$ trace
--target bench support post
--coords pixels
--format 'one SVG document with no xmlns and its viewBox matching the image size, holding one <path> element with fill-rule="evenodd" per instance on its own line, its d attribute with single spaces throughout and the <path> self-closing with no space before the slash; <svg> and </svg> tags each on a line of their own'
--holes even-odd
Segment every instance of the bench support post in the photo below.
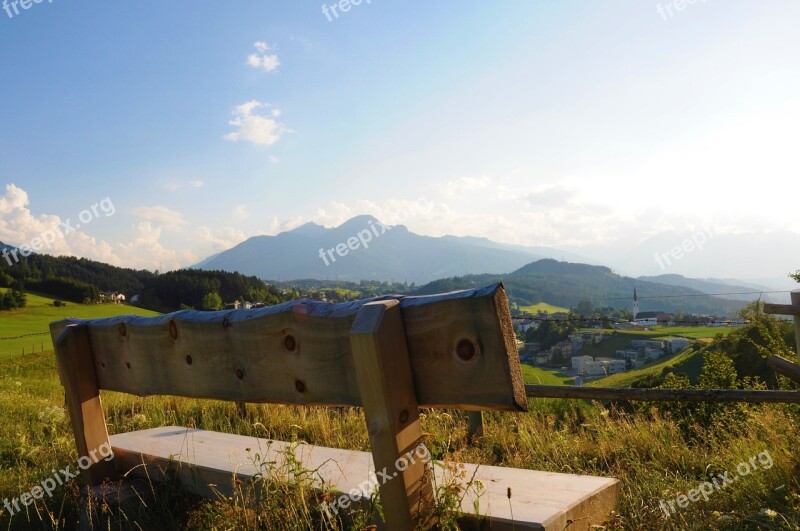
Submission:
<svg viewBox="0 0 800 531">
<path fill-rule="evenodd" d="M 433 503 L 433 492 L 425 461 L 429 456 L 428 450 L 419 451 L 423 437 L 400 307 L 397 299 L 367 303 L 359 310 L 352 327 L 350 337 L 356 374 L 366 419 L 385 519 L 391 529 L 406 530 L 414 529 L 423 516 L 430 513 Z"/>
<path fill-rule="evenodd" d="M 75 438 L 82 478 L 87 486 L 99 485 L 104 479 L 116 477 L 115 463 L 103 459 L 112 455 L 105 418 L 100 399 L 95 365 L 91 350 L 88 327 L 84 325 L 69 325 L 62 332 L 55 343 L 55 349 L 61 381 L 65 391 L 65 402 L 68 409 Z M 87 458 L 90 462 L 87 467 Z"/>
</svg>

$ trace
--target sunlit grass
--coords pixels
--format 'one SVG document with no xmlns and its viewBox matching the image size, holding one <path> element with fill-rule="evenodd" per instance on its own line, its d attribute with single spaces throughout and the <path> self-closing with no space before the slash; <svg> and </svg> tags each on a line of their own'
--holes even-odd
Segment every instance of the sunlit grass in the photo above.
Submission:
<svg viewBox="0 0 800 531">
<path fill-rule="evenodd" d="M 697 427 L 704 439 L 688 439 L 677 423 L 655 410 L 610 410 L 598 405 L 586 408 L 567 400 L 532 399 L 530 413 L 485 413 L 485 436 L 472 444 L 468 442 L 466 413 L 455 411 L 423 411 L 423 430 L 431 435 L 429 446 L 435 458 L 570 473 L 612 476 L 622 480 L 622 499 L 612 527 L 630 529 L 785 529 L 800 525 L 800 488 L 798 481 L 800 436 L 797 407 L 775 405 L 747 407 L 746 422 Z M 368 450 L 369 442 L 362 411 L 354 408 L 316 408 L 273 405 L 248 405 L 246 417 L 240 418 L 233 403 L 167 397 L 138 398 L 114 393 L 102 395 L 111 434 L 165 425 L 179 425 L 357 450 Z M 76 461 L 77 457 L 52 352 L 0 363 L 0 407 L 4 429 L 0 433 L 0 498 L 17 496 L 51 474 L 51 470 Z M 156 490 L 162 502 L 148 515 L 163 529 L 207 529 L 215 526 L 254 529 L 269 526 L 304 530 L 311 519 L 317 528 L 352 527 L 353 523 L 323 521 L 314 509 L 315 495 L 295 484 L 253 504 L 244 503 L 247 493 L 227 500 L 199 500 L 168 485 Z M 707 479 L 708 470 L 725 471 L 767 449 L 776 463 L 771 469 L 758 471 L 713 494 L 708 501 L 695 502 L 666 519 L 657 502 L 685 493 Z M 71 483 L 9 522 L 5 511 L 0 517 L 0 527 L 16 529 L 70 529 L 77 515 L 76 484 Z"/>
</svg>

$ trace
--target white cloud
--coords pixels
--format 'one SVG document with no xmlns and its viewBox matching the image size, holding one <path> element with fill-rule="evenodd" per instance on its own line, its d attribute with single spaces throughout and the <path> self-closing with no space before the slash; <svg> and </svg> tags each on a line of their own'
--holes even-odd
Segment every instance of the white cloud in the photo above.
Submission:
<svg viewBox="0 0 800 531">
<path fill-rule="evenodd" d="M 280 231 L 290 231 L 298 227 L 304 223 L 303 216 L 291 216 L 282 223 L 280 225 Z"/>
<path fill-rule="evenodd" d="M 482 176 L 478 177 L 464 177 L 449 181 L 445 185 L 441 187 L 441 191 L 445 196 L 452 197 L 464 195 L 467 193 L 484 189 L 492 183 L 493 179 L 488 176 Z"/>
<path fill-rule="evenodd" d="M 48 248 L 44 248 L 40 251 L 50 254 L 73 254 L 64 236 L 64 231 L 61 226 L 62 220 L 58 215 L 34 215 L 29 207 L 29 198 L 26 191 L 12 183 L 5 186 L 5 192 L 0 198 L 0 241 L 13 246 L 29 245 L 34 238 L 42 238 L 44 234 L 53 239 Z M 72 222 L 70 226 L 74 228 L 75 223 Z"/>
<path fill-rule="evenodd" d="M 245 233 L 237 229 L 229 227 L 223 227 L 215 232 L 204 226 L 200 226 L 195 232 L 195 238 L 207 245 L 211 245 L 213 252 L 230 249 L 248 238 Z"/>
<path fill-rule="evenodd" d="M 280 115 L 279 109 L 272 109 L 270 113 L 271 117 L 264 116 L 256 113 L 257 109 L 269 106 L 257 100 L 253 100 L 236 107 L 232 113 L 235 117 L 228 123 L 238 129 L 234 132 L 228 133 L 225 138 L 231 141 L 245 141 L 268 146 L 272 145 L 280 139 L 281 135 L 292 131 L 274 119 Z"/>
<path fill-rule="evenodd" d="M 277 69 L 281 65 L 278 55 L 275 53 L 266 53 L 274 49 L 262 41 L 259 41 L 254 43 L 257 53 L 249 55 L 247 59 L 247 64 L 254 68 L 262 69 L 268 72 L 271 72 Z"/>
<path fill-rule="evenodd" d="M 160 228 L 164 228 L 175 231 L 179 231 L 188 223 L 180 213 L 163 206 L 154 206 L 150 207 L 140 207 L 133 209 L 132 213 L 137 217 L 148 222 L 156 223 Z"/>
<path fill-rule="evenodd" d="M 170 250 L 161 243 L 162 228 L 155 226 L 149 221 L 142 221 L 134 226 L 135 234 L 132 241 L 118 244 L 120 257 L 127 267 L 139 268 L 156 269 L 163 271 L 176 269 L 199 261 L 197 257 L 191 250 Z"/>
<path fill-rule="evenodd" d="M 189 185 L 194 188 L 200 188 L 204 186 L 206 184 L 201 180 L 191 180 L 193 181 L 189 181 Z"/>
<path fill-rule="evenodd" d="M 239 205 L 234 208 L 232 215 L 233 219 L 237 221 L 242 221 L 246 220 L 249 216 L 249 211 L 247 205 Z"/>
</svg>

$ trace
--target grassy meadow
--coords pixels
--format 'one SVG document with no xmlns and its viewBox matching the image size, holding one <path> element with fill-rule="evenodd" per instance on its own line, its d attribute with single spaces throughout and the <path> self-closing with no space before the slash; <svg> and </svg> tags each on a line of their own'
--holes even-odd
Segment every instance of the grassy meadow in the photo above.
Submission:
<svg viewBox="0 0 800 531">
<path fill-rule="evenodd" d="M 521 366 L 522 374 L 526 384 L 551 385 L 572 385 L 572 378 L 555 370 L 538 367 L 523 363 Z"/>
<path fill-rule="evenodd" d="M 109 304 L 77 304 L 67 301 L 66 306 L 56 307 L 52 298 L 27 292 L 27 304 L 25 308 L 8 311 L 0 311 L 0 338 L 14 337 L 16 339 L 0 339 L 0 359 L 20 356 L 24 348 L 26 355 L 33 351 L 52 350 L 53 346 L 49 333 L 49 324 L 53 321 L 69 318 L 93 318 L 110 317 L 125 314 L 148 316 L 156 315 L 155 312 L 127 305 Z M 0 288 L 0 293 L 4 293 L 8 289 Z"/>
<path fill-rule="evenodd" d="M 422 420 L 428 446 L 436 459 L 620 478 L 622 494 L 618 511 L 607 522 L 608 529 L 800 529 L 800 407 L 783 405 L 725 405 L 699 411 L 706 416 L 691 416 L 706 405 L 676 404 L 662 410 L 652 404 L 618 405 L 556 399 L 530 399 L 528 413 L 485 413 L 485 435 L 469 442 L 465 412 L 424 410 Z M 52 350 L 0 361 L 0 500 L 13 499 L 78 459 Z M 140 398 L 109 392 L 101 393 L 110 434 L 167 425 L 176 425 L 357 450 L 369 450 L 369 440 L 362 411 L 355 408 L 311 408 L 276 405 L 249 405 L 243 418 L 232 403 L 171 397 Z M 258 495 L 240 486 L 233 497 L 210 500 L 196 498 L 170 483 L 149 485 L 153 496 L 138 524 L 140 529 L 297 529 L 366 529 L 380 506 L 371 503 L 352 513 L 347 521 L 327 517 L 318 508 L 331 494 L 315 492 L 301 475 L 290 483 L 268 481 L 268 474 Z M 79 480 L 72 480 L 12 517 L 0 506 L 0 529 L 74 529 L 78 518 Z M 106 305 L 53 307 L 46 298 L 30 295 L 28 311 L 0 317 L 2 335 L 18 335 L 24 331 L 46 331 L 48 322 L 68 316 L 93 317 L 135 308 Z M 767 451 L 773 466 L 754 468 L 751 473 L 667 517 L 658 504 L 688 493 L 716 474 L 736 474 L 737 466 Z M 564 386 L 570 380 L 560 372 L 522 365 L 525 382 Z M 640 371 L 660 371 L 664 366 L 690 363 L 697 357 L 699 346 L 669 359 L 662 360 Z M 439 505 L 432 528 L 456 529 L 454 518 L 445 516 L 446 505 Z M 604 379 L 602 385 L 624 385 L 630 373 Z"/>
<path fill-rule="evenodd" d="M 611 529 L 796 529 L 800 522 L 800 453 L 799 409 L 792 406 L 736 406 L 735 414 L 721 417 L 715 425 L 687 425 L 651 407 L 617 408 L 596 404 L 588 409 L 568 400 L 532 399 L 530 413 L 486 413 L 484 438 L 468 443 L 466 414 L 455 411 L 425 411 L 422 429 L 429 434 L 428 445 L 436 458 L 561 472 L 611 476 L 622 480 L 622 502 L 609 524 Z M 0 420 L 5 428 L 0 433 L 0 498 L 19 496 L 57 469 L 78 460 L 52 353 L 48 352 L 0 362 Z M 164 397 L 139 398 L 107 392 L 102 393 L 110 433 L 167 425 L 180 425 L 358 450 L 368 450 L 368 437 L 362 413 L 357 409 L 306 408 L 275 405 L 249 405 L 246 418 L 239 418 L 232 403 Z M 368 515 L 356 515 L 356 524 L 325 521 L 311 492 L 296 485 L 258 500 L 254 508 L 243 504 L 247 494 L 219 500 L 199 500 L 170 485 L 155 485 L 156 501 L 148 510 L 146 529 L 267 529 L 360 529 Z M 39 501 L 25 513 L 9 518 L 5 511 L 0 516 L 1 529 L 72 529 L 77 515 L 77 482 L 58 489 L 52 498 Z M 755 472 L 666 518 L 658 503 L 685 493 L 707 480 L 710 472 L 734 471 L 737 465 L 767 450 L 775 466 Z M 553 383 L 557 374 L 539 375 L 540 381 Z M 454 528 L 446 520 L 439 528 Z"/>
<path fill-rule="evenodd" d="M 550 313 L 567 313 L 570 311 L 568 309 L 552 305 L 544 302 L 542 302 L 532 305 L 524 306 L 520 306 L 518 309 L 522 312 L 530 313 L 535 315 L 539 312 Z"/>
</svg>

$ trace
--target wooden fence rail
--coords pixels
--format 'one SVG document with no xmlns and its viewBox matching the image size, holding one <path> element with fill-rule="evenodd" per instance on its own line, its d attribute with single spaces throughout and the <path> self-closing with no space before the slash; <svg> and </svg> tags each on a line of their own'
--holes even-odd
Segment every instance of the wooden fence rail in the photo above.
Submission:
<svg viewBox="0 0 800 531">
<path fill-rule="evenodd" d="M 606 400 L 643 401 L 674 401 L 709 402 L 800 403 L 800 392 L 791 390 L 741 390 L 671 389 L 633 388 L 604 388 L 565 386 L 526 385 L 525 388 L 528 398 L 560 398 Z"/>
</svg>

